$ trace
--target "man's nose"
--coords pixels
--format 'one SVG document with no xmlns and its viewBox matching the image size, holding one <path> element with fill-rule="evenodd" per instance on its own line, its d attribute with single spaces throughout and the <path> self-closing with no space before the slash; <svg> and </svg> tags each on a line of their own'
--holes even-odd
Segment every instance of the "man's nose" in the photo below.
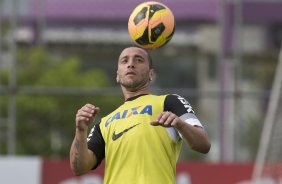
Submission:
<svg viewBox="0 0 282 184">
<path fill-rule="evenodd" d="M 128 66 L 126 67 L 130 68 L 134 68 L 135 67 L 134 62 L 135 61 L 131 60 L 128 62 Z"/>
</svg>

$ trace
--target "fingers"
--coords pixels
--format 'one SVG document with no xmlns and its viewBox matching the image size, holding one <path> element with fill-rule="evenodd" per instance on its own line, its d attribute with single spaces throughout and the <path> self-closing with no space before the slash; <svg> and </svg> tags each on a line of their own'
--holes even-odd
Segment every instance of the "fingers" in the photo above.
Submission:
<svg viewBox="0 0 282 184">
<path fill-rule="evenodd" d="M 76 118 L 76 122 L 77 126 L 82 126 L 89 125 L 89 123 L 91 123 L 97 114 L 100 110 L 100 108 L 88 103 L 89 104 L 84 105 L 82 108 L 77 111 Z"/>
<path fill-rule="evenodd" d="M 165 112 L 163 112 L 158 115 L 155 121 L 151 122 L 151 125 L 156 126 L 170 127 L 175 126 L 178 122 L 179 120 L 178 115 L 177 117 L 174 113 L 167 111 Z"/>
</svg>

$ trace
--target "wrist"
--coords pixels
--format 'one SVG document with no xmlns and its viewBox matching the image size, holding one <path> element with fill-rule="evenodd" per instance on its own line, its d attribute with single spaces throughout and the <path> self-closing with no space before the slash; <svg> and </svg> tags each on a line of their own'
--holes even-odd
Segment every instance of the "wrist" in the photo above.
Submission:
<svg viewBox="0 0 282 184">
<path fill-rule="evenodd" d="M 185 123 L 185 121 L 184 123 L 181 119 L 177 124 L 176 122 L 175 128 L 180 131 L 180 129 L 181 131 L 183 127 Z"/>
<path fill-rule="evenodd" d="M 88 131 L 88 128 L 86 127 L 76 126 L 76 132 L 83 133 Z"/>
</svg>

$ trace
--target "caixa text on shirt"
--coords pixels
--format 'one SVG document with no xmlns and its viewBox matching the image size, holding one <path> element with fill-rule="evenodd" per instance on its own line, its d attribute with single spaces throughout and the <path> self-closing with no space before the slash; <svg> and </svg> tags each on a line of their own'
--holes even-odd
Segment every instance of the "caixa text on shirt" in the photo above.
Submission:
<svg viewBox="0 0 282 184">
<path fill-rule="evenodd" d="M 112 122 L 115 120 L 128 118 L 134 115 L 147 114 L 151 116 L 152 114 L 152 105 L 146 105 L 145 107 L 143 106 L 134 107 L 129 109 L 125 109 L 124 111 L 120 112 L 116 112 L 114 116 L 108 118 L 105 124 L 105 128 L 106 127 Z"/>
</svg>

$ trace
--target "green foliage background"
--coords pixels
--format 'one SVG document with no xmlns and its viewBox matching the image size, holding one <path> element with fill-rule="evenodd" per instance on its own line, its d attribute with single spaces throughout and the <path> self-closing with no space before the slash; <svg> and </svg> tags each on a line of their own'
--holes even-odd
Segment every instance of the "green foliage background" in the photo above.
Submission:
<svg viewBox="0 0 282 184">
<path fill-rule="evenodd" d="M 93 103 L 98 106 L 102 106 L 103 108 L 98 118 L 104 115 L 115 108 L 117 103 L 120 103 L 121 99 L 119 96 L 112 97 L 94 96 L 88 97 L 81 95 L 76 96 L 40 95 L 22 95 L 17 95 L 17 115 L 16 119 L 17 123 L 16 128 L 17 144 L 16 146 L 17 154 L 22 155 L 40 155 L 44 157 L 67 157 L 70 146 L 74 135 L 75 125 L 75 115 L 78 109 L 86 103 Z M 92 68 L 81 70 L 82 66 L 80 60 L 76 57 L 61 58 L 52 56 L 42 49 L 38 48 L 20 49 L 17 56 L 17 80 L 18 86 L 41 87 L 78 87 L 82 88 L 89 87 L 93 88 L 98 87 L 106 87 L 110 85 L 108 77 L 102 69 L 96 68 Z M 8 97 L 6 95 L 1 98 L 2 115 L 7 117 Z M 8 85 L 8 71 L 3 69 L 1 78 L 3 86 Z M 4 149 L 0 150 L 4 153 Z"/>
</svg>

